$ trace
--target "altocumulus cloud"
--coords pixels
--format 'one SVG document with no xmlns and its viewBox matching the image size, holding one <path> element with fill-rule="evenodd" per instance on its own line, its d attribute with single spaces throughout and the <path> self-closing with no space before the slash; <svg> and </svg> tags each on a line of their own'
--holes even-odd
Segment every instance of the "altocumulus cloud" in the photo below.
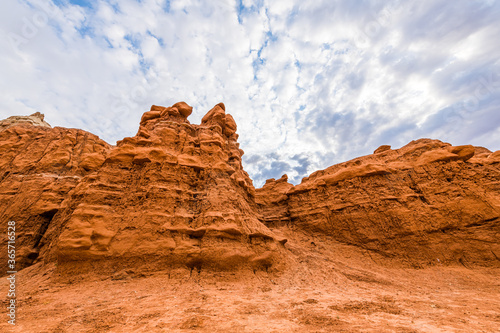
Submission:
<svg viewBox="0 0 500 333">
<path fill-rule="evenodd" d="M 237 122 L 245 167 L 259 187 L 267 178 L 278 178 L 285 172 L 295 184 L 311 172 L 354 157 L 370 153 L 382 143 L 398 147 L 420 137 L 432 137 L 455 144 L 476 144 L 495 150 L 500 149 L 500 24 L 500 2 L 491 0 L 325 1 L 281 1 L 111 0 L 107 1 L 61 0 L 7 0 L 0 3 L 0 70 L 0 117 L 42 111 L 51 125 L 82 128 L 97 134 L 110 143 L 135 133 L 140 116 L 153 104 L 168 105 L 184 100 L 195 107 L 190 121 L 197 124 L 206 111 L 222 100 Z"/>
</svg>

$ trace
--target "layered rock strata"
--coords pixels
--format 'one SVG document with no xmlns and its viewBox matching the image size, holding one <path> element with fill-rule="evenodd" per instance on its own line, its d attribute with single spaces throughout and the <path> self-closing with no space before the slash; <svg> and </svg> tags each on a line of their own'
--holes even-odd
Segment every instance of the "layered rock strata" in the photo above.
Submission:
<svg viewBox="0 0 500 333">
<path fill-rule="evenodd" d="M 295 186 L 289 183 L 286 175 L 277 180 L 271 179 L 260 189 L 255 190 L 247 173 L 243 170 L 236 124 L 221 102 L 206 114 L 199 125 L 192 125 L 187 119 L 193 109 L 183 101 L 170 107 L 153 106 L 142 116 L 137 134 L 120 141 L 114 146 L 83 130 L 50 127 L 40 114 L 24 117 L 11 117 L 0 123 L 0 213 L 2 238 L 7 236 L 7 220 L 16 221 L 16 251 L 19 269 L 37 262 L 57 262 L 60 271 L 89 267 L 96 270 L 146 266 L 150 270 L 183 267 L 199 271 L 203 269 L 228 270 L 246 268 L 254 270 L 281 271 L 293 260 L 285 242 L 271 230 L 282 228 L 326 236 L 341 243 L 354 245 L 369 254 L 374 253 L 419 267 L 446 264 L 500 266 L 500 153 L 473 146 L 454 146 L 437 140 L 419 139 L 399 149 L 381 145 L 374 153 L 315 172 Z M 2 265 L 6 264 L 6 257 L 1 257 Z"/>
<path fill-rule="evenodd" d="M 318 171 L 305 178 L 296 187 L 288 183 L 286 175 L 279 180 L 269 179 L 264 186 L 256 192 L 256 200 L 268 226 L 290 225 L 311 232 L 324 233 L 343 243 L 352 244 L 388 257 L 399 258 L 416 267 L 431 264 L 455 263 L 465 265 L 499 265 L 500 258 L 500 150 L 494 153 L 482 147 L 464 146 L 455 147 L 437 140 L 421 139 L 393 151 L 389 146 L 381 146 L 371 155 L 365 156 Z"/>
<path fill-rule="evenodd" d="M 6 157 L 1 163 L 2 192 L 0 198 L 0 215 L 3 220 L 16 220 L 19 233 L 20 260 L 25 266 L 37 260 L 57 261 L 61 264 L 76 262 L 103 262 L 132 265 L 143 262 L 160 269 L 165 267 L 184 266 L 199 270 L 203 268 L 232 269 L 243 266 L 256 270 L 280 267 L 283 260 L 283 244 L 287 241 L 276 237 L 260 220 L 253 198 L 255 190 L 241 163 L 242 151 L 237 143 L 236 124 L 221 102 L 210 110 L 199 125 L 191 125 L 187 119 L 193 109 L 185 103 L 181 102 L 169 107 L 154 106 L 143 115 L 136 136 L 120 140 L 116 146 L 111 146 L 89 133 L 80 130 L 36 127 L 23 123 L 0 132 L 1 154 Z"/>
</svg>

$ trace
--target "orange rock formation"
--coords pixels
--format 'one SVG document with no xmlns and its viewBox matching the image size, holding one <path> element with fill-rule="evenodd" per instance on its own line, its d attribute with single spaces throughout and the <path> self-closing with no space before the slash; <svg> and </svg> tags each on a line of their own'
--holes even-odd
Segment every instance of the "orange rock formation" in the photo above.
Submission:
<svg viewBox="0 0 500 333">
<path fill-rule="evenodd" d="M 395 150 L 387 146 L 380 147 L 374 153 L 315 172 L 296 186 L 288 183 L 286 175 L 277 180 L 271 179 L 260 189 L 255 190 L 248 175 L 243 169 L 235 122 L 221 102 L 204 116 L 200 125 L 192 125 L 187 119 L 193 109 L 183 101 L 170 107 L 153 106 L 143 115 L 136 136 L 122 139 L 115 147 L 82 130 L 50 127 L 39 114 L 32 115 L 37 121 L 15 118 L 0 123 L 0 216 L 2 221 L 13 220 L 17 222 L 18 240 L 18 261 L 24 267 L 40 261 L 57 262 L 60 270 L 95 268 L 111 271 L 147 263 L 149 269 L 180 266 L 199 271 L 203 269 L 226 270 L 242 268 L 279 271 L 287 268 L 286 240 L 271 229 L 286 226 L 308 233 L 321 233 L 333 237 L 336 241 L 357 246 L 417 267 L 436 264 L 437 259 L 443 264 L 498 266 L 500 261 L 500 151 L 493 153 L 483 147 L 455 146 L 437 140 L 421 139 Z M 6 226 L 3 222 L 1 232 L 5 236 Z"/>
<path fill-rule="evenodd" d="M 301 184 L 294 186 L 288 183 L 286 175 L 277 180 L 269 179 L 262 188 L 257 190 L 256 200 L 263 214 L 267 226 L 291 225 L 309 232 L 318 232 L 330 235 L 339 242 L 356 245 L 364 249 L 402 260 L 415 267 L 445 263 L 450 264 L 498 266 L 500 259 L 500 172 L 498 157 L 500 152 L 492 153 L 483 147 L 463 146 L 455 147 L 437 140 L 421 139 L 393 151 L 388 145 L 378 148 L 374 154 L 362 157 L 318 171 L 303 179 Z"/>
<path fill-rule="evenodd" d="M 193 109 L 185 103 L 181 102 L 169 107 L 152 106 L 151 111 L 144 113 L 136 136 L 119 141 L 116 146 L 109 145 L 94 135 L 81 130 L 58 128 L 53 129 L 20 123 L 0 132 L 1 154 L 3 158 L 0 164 L 2 186 L 0 216 L 4 219 L 16 221 L 19 231 L 18 260 L 24 267 L 40 260 L 57 261 L 60 267 L 85 267 L 85 263 L 99 263 L 114 270 L 118 267 L 141 264 L 147 259 L 151 268 L 180 265 L 199 270 L 203 268 L 232 269 L 242 266 L 257 270 L 279 267 L 283 260 L 285 240 L 276 236 L 260 221 L 254 198 L 255 190 L 247 173 L 242 169 L 241 158 L 243 152 L 237 143 L 236 124 L 221 102 L 208 112 L 200 125 L 191 125 L 187 119 Z"/>
</svg>

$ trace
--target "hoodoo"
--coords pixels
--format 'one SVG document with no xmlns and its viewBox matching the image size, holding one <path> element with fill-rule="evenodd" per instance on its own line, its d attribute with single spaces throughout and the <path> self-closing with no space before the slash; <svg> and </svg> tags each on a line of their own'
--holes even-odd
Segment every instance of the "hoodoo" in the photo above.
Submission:
<svg viewBox="0 0 500 333">
<path fill-rule="evenodd" d="M 208 112 L 200 125 L 191 125 L 187 119 L 193 109 L 183 101 L 170 107 L 152 106 L 150 111 L 144 113 L 136 136 L 122 139 L 114 147 L 83 130 L 43 127 L 35 123 L 19 122 L 0 132 L 2 162 L 0 162 L 2 183 L 1 208 L 2 217 L 16 221 L 24 236 L 19 238 L 20 253 L 18 259 L 24 267 L 36 261 L 57 261 L 61 267 L 78 263 L 77 267 L 85 267 L 85 262 L 112 268 L 140 265 L 147 261 L 149 269 L 186 266 L 192 269 L 234 269 L 245 267 L 255 270 L 281 269 L 285 253 L 283 245 L 286 240 L 279 238 L 263 224 L 254 200 L 255 190 L 248 175 L 242 168 L 241 157 L 243 153 L 237 142 L 236 124 L 221 102 Z"/>
</svg>

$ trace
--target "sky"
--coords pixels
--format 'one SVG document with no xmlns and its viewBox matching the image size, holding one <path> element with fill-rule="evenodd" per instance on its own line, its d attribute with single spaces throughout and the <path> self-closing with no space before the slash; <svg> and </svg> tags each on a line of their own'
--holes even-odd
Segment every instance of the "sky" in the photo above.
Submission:
<svg viewBox="0 0 500 333">
<path fill-rule="evenodd" d="M 1 0 L 0 5 L 0 118 L 41 112 L 52 126 L 79 128 L 92 132 L 111 144 L 137 132 L 141 115 L 153 104 L 168 106 L 183 100 L 195 108 L 189 122 L 199 124 L 204 114 L 220 101 L 237 122 L 240 146 L 244 151 L 243 164 L 258 188 L 269 178 L 277 178 L 286 173 L 294 185 L 314 171 L 367 154 L 384 144 L 397 148 L 419 138 L 438 139 L 455 145 L 472 144 L 496 151 L 500 148 L 500 1 L 494 0 L 344 0 L 297 1 L 293 0 L 215 0 L 209 1 L 177 0 Z"/>
</svg>

